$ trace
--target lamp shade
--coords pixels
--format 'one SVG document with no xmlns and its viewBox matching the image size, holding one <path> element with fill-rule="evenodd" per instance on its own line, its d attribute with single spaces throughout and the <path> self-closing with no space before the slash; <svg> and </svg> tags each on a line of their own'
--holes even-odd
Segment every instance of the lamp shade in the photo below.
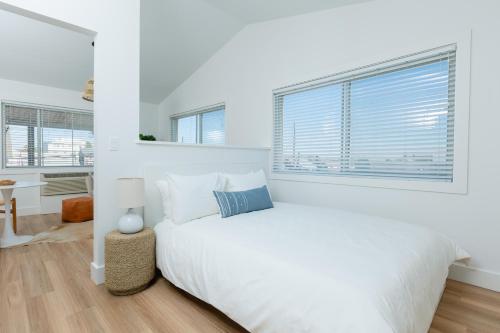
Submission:
<svg viewBox="0 0 500 333">
<path fill-rule="evenodd" d="M 94 80 L 88 80 L 86 83 L 84 92 L 83 93 L 82 98 L 85 100 L 92 102 L 94 101 Z"/>
<path fill-rule="evenodd" d="M 140 207 L 144 206 L 144 178 L 118 178 L 117 181 L 118 199 L 118 203 L 121 208 L 133 208 Z"/>
</svg>

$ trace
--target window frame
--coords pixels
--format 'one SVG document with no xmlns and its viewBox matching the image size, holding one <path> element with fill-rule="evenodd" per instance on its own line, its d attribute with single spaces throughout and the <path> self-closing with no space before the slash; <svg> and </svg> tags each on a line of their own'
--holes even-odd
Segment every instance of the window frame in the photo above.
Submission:
<svg viewBox="0 0 500 333">
<path fill-rule="evenodd" d="M 43 159 L 43 152 L 42 135 L 43 131 L 41 124 L 42 111 L 60 111 L 75 114 L 82 114 L 94 116 L 93 111 L 91 110 L 73 108 L 31 103 L 6 100 L 2 100 L 0 103 L 0 107 L 1 119 L 0 123 L 2 155 L 2 170 L 34 170 L 39 169 L 39 170 L 62 169 L 89 169 L 94 168 L 95 162 L 91 165 L 87 165 L 83 166 L 79 165 L 58 165 L 43 166 L 41 162 Z M 28 166 L 30 165 L 22 166 L 7 166 L 7 154 L 5 133 L 6 121 L 5 106 L 9 106 L 34 109 L 37 113 L 37 124 L 38 132 L 37 137 L 38 147 L 36 147 L 38 165 Z M 95 155 L 95 132 L 94 134 L 94 157 Z"/>
<path fill-rule="evenodd" d="M 465 33 L 460 33 L 452 39 L 444 38 L 442 42 L 433 45 L 416 43 L 413 47 L 400 50 L 396 52 L 388 52 L 389 55 L 377 55 L 371 60 L 367 60 L 353 64 L 348 64 L 340 67 L 336 74 L 323 77 L 313 80 L 302 81 L 298 84 L 289 84 L 273 91 L 272 99 L 273 107 L 273 141 L 272 154 L 269 162 L 271 173 L 271 179 L 278 181 L 287 181 L 369 187 L 395 189 L 462 194 L 466 194 L 468 190 L 468 135 L 470 84 L 470 43 L 471 33 L 468 29 Z M 322 82 L 331 82 L 333 77 L 337 78 L 341 75 L 351 76 L 354 71 L 362 71 L 370 67 L 406 59 L 417 58 L 423 53 L 452 46 L 456 46 L 455 69 L 455 121 L 454 134 L 455 140 L 453 162 L 454 169 L 453 176 L 453 182 L 441 182 L 422 180 L 359 177 L 350 175 L 328 175 L 298 174 L 278 172 L 274 171 L 274 156 L 278 142 L 284 138 L 276 138 L 275 127 L 280 120 L 276 119 L 277 113 L 275 109 L 275 96 L 287 90 L 296 89 L 300 86 L 306 87 L 310 85 L 316 86 Z"/>
<path fill-rule="evenodd" d="M 225 115 L 226 107 L 225 103 L 219 103 L 209 106 L 200 108 L 186 112 L 178 113 L 170 116 L 171 126 L 171 141 L 175 143 L 184 144 L 192 144 L 215 145 L 224 145 L 226 141 L 226 126 Z M 221 110 L 224 112 L 224 142 L 217 144 L 203 143 L 203 135 L 202 131 L 203 127 L 203 114 Z M 191 117 L 196 116 L 196 128 L 195 143 L 185 143 L 177 141 L 178 137 L 178 120 L 185 118 Z"/>
</svg>

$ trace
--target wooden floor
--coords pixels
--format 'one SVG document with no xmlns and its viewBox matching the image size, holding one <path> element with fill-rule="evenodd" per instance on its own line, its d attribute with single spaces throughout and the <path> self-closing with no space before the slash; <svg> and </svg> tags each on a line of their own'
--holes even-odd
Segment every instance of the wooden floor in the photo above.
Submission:
<svg viewBox="0 0 500 333">
<path fill-rule="evenodd" d="M 213 308 L 178 290 L 159 276 L 150 288 L 134 296 L 118 297 L 110 295 L 103 286 L 95 286 L 89 277 L 89 269 L 92 256 L 92 240 L 78 242 L 43 244 L 0 250 L 0 332 L 163 332 L 244 332 L 244 330 Z M 500 294 L 479 288 L 448 280 L 447 287 L 435 317 L 430 332 L 434 333 L 443 332 L 500 332 Z M 20 219 L 20 233 L 39 232 L 59 222 L 59 215 L 48 215 Z"/>
</svg>

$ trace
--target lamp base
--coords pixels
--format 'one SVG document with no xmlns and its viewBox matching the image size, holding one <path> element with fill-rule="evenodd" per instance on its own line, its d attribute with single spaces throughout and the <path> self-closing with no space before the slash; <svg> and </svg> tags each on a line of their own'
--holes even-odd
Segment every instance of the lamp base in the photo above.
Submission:
<svg viewBox="0 0 500 333">
<path fill-rule="evenodd" d="M 129 209 L 127 213 L 120 218 L 118 224 L 118 229 L 121 233 L 128 234 L 136 233 L 142 230 L 143 230 L 143 220 L 141 216 L 135 213 L 134 213 L 132 209 Z"/>
</svg>

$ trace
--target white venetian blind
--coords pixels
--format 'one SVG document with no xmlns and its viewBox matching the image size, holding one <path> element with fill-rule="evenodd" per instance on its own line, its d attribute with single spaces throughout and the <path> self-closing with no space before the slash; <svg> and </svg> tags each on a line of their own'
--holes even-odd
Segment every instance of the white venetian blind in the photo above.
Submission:
<svg viewBox="0 0 500 333">
<path fill-rule="evenodd" d="M 218 104 L 216 105 L 199 109 L 189 112 L 178 114 L 171 117 L 172 123 L 172 137 L 173 141 L 181 143 L 197 144 L 224 144 L 225 140 L 225 104 Z"/>
<path fill-rule="evenodd" d="M 275 91 L 275 110 L 273 171 L 279 173 L 394 178 L 453 182 L 453 176 L 455 59 L 456 47 L 452 45 L 366 67 Z"/>
<path fill-rule="evenodd" d="M 90 166 L 94 165 L 94 139 L 93 114 L 89 113 L 72 113 L 73 135 L 73 141 L 72 150 L 74 158 L 73 163 L 79 165 Z"/>
<path fill-rule="evenodd" d="M 200 115 L 201 119 L 201 143 L 206 144 L 224 144 L 225 138 L 224 113 L 224 108 L 220 108 L 213 111 L 205 112 Z"/>
<path fill-rule="evenodd" d="M 93 166 L 93 148 L 94 144 L 93 127 L 93 113 L 59 109 L 48 109 L 44 107 L 20 106 L 12 104 L 4 104 L 4 126 L 3 130 L 5 146 L 4 161 L 6 167 L 41 167 L 64 166 Z"/>
<path fill-rule="evenodd" d="M 10 105 L 4 105 L 3 112 L 3 125 L 4 163 L 6 167 L 35 167 L 40 165 L 39 152 L 39 129 L 38 124 L 39 120 L 37 110 L 32 108 Z"/>
<path fill-rule="evenodd" d="M 73 162 L 72 143 L 73 143 L 72 132 L 72 114 L 61 111 L 41 110 L 42 146 L 42 166 L 72 166 Z"/>
</svg>

